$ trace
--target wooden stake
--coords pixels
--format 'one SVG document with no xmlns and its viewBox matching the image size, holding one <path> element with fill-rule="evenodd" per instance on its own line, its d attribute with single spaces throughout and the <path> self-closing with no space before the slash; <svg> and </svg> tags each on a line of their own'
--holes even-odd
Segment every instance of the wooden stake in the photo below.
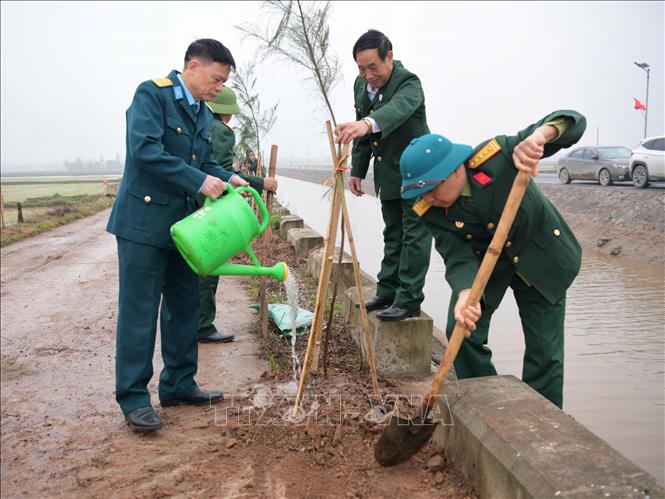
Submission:
<svg viewBox="0 0 665 499">
<path fill-rule="evenodd" d="M 330 234 L 326 241 L 323 265 L 327 264 L 330 268 L 325 279 L 325 290 L 323 298 L 323 307 L 321 312 L 322 316 L 320 319 L 321 327 L 313 330 L 316 335 L 311 363 L 311 369 L 312 373 L 317 373 L 321 347 L 321 330 L 323 322 L 323 316 L 327 294 L 327 290 L 330 279 L 330 273 L 332 269 L 337 231 L 337 224 L 331 237 Z M 331 121 L 326 121 L 326 127 L 333 165 L 333 171 L 337 196 L 337 204 L 333 209 L 337 210 L 335 216 L 339 218 L 341 214 L 341 206 L 344 196 L 344 189 L 343 172 L 340 168 L 340 166 L 345 166 L 348 155 L 349 145 L 345 144 L 343 150 L 342 156 L 344 160 L 342 165 L 340 165 L 333 138 Z M 322 270 L 320 280 L 324 277 L 322 265 Z M 328 239 L 333 241 L 329 244 Z"/>
<path fill-rule="evenodd" d="M 375 362 L 371 340 L 369 333 L 369 324 L 360 282 L 360 270 L 353 236 L 344 195 L 341 196 L 342 209 L 342 222 L 346 231 L 348 241 L 351 249 L 352 263 L 354 274 L 354 278 L 361 316 L 361 322 L 364 341 L 374 393 L 377 398 L 379 397 L 379 390 Z M 339 162 L 333 138 L 332 129 L 327 122 L 327 131 L 331 152 L 335 165 Z M 348 155 L 348 145 L 347 148 L 342 154 L 342 158 Z M 346 165 L 346 158 L 343 164 Z M 313 360 L 313 363 L 317 360 Z"/>
<path fill-rule="evenodd" d="M 344 194 L 343 180 L 341 176 L 341 172 L 336 172 L 336 177 L 331 210 L 331 223 L 329 227 L 325 245 L 322 266 L 317 293 L 317 300 L 314 313 L 313 325 L 309 335 L 314 336 L 314 343 L 311 361 L 311 370 L 314 374 L 318 372 L 318 362 L 321 346 L 321 334 L 327 297 L 328 286 L 331 274 L 338 226 L 339 226 L 341 211 L 341 198 Z"/>
<path fill-rule="evenodd" d="M 260 327 L 262 335 L 266 337 L 268 333 L 268 315 L 266 291 L 268 286 L 268 278 L 263 275 L 260 279 L 259 295 L 260 299 Z M 263 234 L 262 239 L 263 254 L 262 257 L 263 264 L 266 265 L 266 259 L 270 251 L 271 235 L 272 231 L 270 222 Z M 268 177 L 275 177 L 278 147 L 277 145 L 272 145 L 271 148 Z M 271 218 L 272 212 L 274 193 L 266 192 L 266 207 Z"/>
<path fill-rule="evenodd" d="M 4 202 L 1 189 L 0 190 L 0 210 L 1 224 L 0 228 L 3 229 L 5 228 L 4 207 Z"/>
<path fill-rule="evenodd" d="M 312 363 L 312 372 L 316 372 L 320 347 L 320 341 L 321 327 L 323 319 L 323 306 L 326 300 L 327 289 L 331 273 L 337 227 L 341 216 L 352 250 L 352 256 L 355 282 L 360 304 L 364 337 L 374 394 L 376 398 L 380 397 L 372 345 L 369 336 L 369 326 L 360 283 L 360 271 L 344 196 L 343 172 L 339 167 L 345 165 L 349 154 L 349 145 L 345 145 L 341 153 L 343 160 L 340 166 L 333 141 L 331 123 L 327 120 L 326 125 L 334 168 L 334 183 L 327 236 L 324 248 L 324 254 L 317 292 L 314 317 L 308 340 L 308 344 L 302 367 L 301 375 L 292 413 L 294 417 L 298 414 L 300 402 L 306 381 L 310 362 Z"/>
<path fill-rule="evenodd" d="M 304 359 L 293 411 L 293 416 L 297 416 L 300 405 L 300 401 L 306 382 L 309 368 L 318 334 L 316 332 L 320 330 L 323 318 L 323 304 L 325 303 L 328 284 L 331 270 L 332 256 L 339 219 L 341 204 L 339 199 L 343 192 L 343 180 L 340 172 L 335 171 L 335 181 L 331 198 L 331 203 L 329 223 L 327 232 L 327 236 L 324 248 L 324 255 L 317 291 L 313 321 L 310 330 L 307 348 Z M 329 127 L 330 123 L 328 120 L 327 124 Z"/>
<path fill-rule="evenodd" d="M 355 244 L 352 233 L 345 198 L 342 198 L 342 215 L 345 226 L 351 252 L 353 269 L 357 298 L 358 298 L 364 342 L 367 355 L 368 363 L 374 394 L 377 399 L 380 397 L 373 349 L 369 332 L 369 323 L 360 281 L 360 270 L 356 252 Z"/>
</svg>

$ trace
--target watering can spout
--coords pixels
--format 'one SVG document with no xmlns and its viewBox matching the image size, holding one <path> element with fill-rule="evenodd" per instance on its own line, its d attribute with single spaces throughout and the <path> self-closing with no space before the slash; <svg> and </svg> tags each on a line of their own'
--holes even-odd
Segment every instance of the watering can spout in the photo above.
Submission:
<svg viewBox="0 0 665 499">
<path fill-rule="evenodd" d="M 214 270 L 210 275 L 246 275 L 269 276 L 280 282 L 284 282 L 287 278 L 289 273 L 288 266 L 283 262 L 279 262 L 272 267 L 267 267 L 247 265 L 231 264 L 226 263 Z"/>
</svg>

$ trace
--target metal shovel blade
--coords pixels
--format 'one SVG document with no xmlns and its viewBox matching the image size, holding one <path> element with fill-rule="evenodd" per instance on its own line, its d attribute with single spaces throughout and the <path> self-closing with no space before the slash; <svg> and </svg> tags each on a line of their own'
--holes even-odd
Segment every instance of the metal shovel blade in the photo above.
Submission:
<svg viewBox="0 0 665 499">
<path fill-rule="evenodd" d="M 412 456 L 421 450 L 424 445 L 428 442 L 436 427 L 436 423 L 426 420 L 423 422 L 420 418 L 410 419 L 405 419 L 394 416 L 392 416 L 388 425 L 384 430 L 376 444 L 374 453 L 376 461 L 382 466 L 387 467 L 396 465 L 406 461 Z"/>
</svg>

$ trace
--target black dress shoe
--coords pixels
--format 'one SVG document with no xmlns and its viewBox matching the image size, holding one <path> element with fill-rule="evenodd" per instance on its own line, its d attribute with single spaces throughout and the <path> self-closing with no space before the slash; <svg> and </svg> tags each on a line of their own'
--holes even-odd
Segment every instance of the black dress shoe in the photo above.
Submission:
<svg viewBox="0 0 665 499">
<path fill-rule="evenodd" d="M 132 429 L 137 432 L 147 432 L 159 430 L 163 425 L 163 421 L 161 419 L 151 406 L 145 406 L 125 414 L 125 419 Z"/>
<path fill-rule="evenodd" d="M 397 321 L 416 316 L 420 316 L 420 308 L 410 310 L 397 307 L 391 306 L 376 316 L 383 321 Z"/>
<path fill-rule="evenodd" d="M 229 333 L 225 333 L 220 331 L 216 331 L 215 333 L 206 337 L 199 339 L 199 342 L 206 343 L 221 343 L 232 342 L 234 339 L 234 335 Z"/>
<path fill-rule="evenodd" d="M 365 302 L 365 309 L 368 311 L 383 309 L 388 307 L 393 303 L 393 299 L 384 298 L 377 295 L 373 297 Z"/>
<path fill-rule="evenodd" d="M 162 407 L 181 405 L 205 405 L 217 403 L 223 400 L 223 393 L 218 391 L 208 391 L 198 388 L 194 391 L 178 398 L 167 400 L 161 400 L 160 403 Z"/>
</svg>

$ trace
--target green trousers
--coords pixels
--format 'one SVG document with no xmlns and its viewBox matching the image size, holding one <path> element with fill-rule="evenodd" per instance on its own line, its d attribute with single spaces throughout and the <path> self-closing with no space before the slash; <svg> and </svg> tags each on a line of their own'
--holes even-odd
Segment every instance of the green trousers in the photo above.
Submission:
<svg viewBox="0 0 665 499">
<path fill-rule="evenodd" d="M 535 289 L 526 285 L 520 277 L 515 274 L 510 283 L 518 306 L 525 342 L 525 352 L 523 361 L 522 380 L 556 405 L 561 408 L 563 401 L 565 294 L 556 304 L 551 304 Z M 482 315 L 470 337 L 464 339 L 454 364 L 458 379 L 496 375 L 496 371 L 491 359 L 493 354 L 487 345 L 489 328 L 492 315 L 498 306 L 488 306 L 482 303 Z M 454 309 L 458 296 L 454 292 L 450 302 L 446 332 L 449 339 L 455 326 Z"/>
<path fill-rule="evenodd" d="M 217 332 L 217 330 L 213 323 L 216 316 L 216 293 L 219 281 L 219 276 L 199 276 L 200 313 L 197 334 L 199 340 L 207 337 Z"/>
<path fill-rule="evenodd" d="M 385 298 L 392 299 L 394 305 L 400 308 L 411 309 L 418 308 L 424 299 L 422 290 L 429 265 L 432 241 L 432 237 L 422 221 L 412 210 L 414 200 L 381 200 L 381 208 L 385 226 L 383 234 L 384 240 L 384 254 L 380 270 L 378 274 L 377 295 Z"/>
<path fill-rule="evenodd" d="M 161 350 L 164 366 L 160 374 L 158 389 L 160 400 L 174 399 L 194 391 L 197 387 L 194 377 L 197 371 L 198 349 L 195 333 L 199 314 L 199 295 L 197 291 L 198 279 L 178 252 L 137 243 L 117 237 L 119 265 L 119 305 L 116 340 L 116 400 L 125 414 L 139 408 L 150 405 L 150 395 L 147 386 L 153 375 L 152 362 L 155 344 L 158 313 L 160 318 Z"/>
</svg>

